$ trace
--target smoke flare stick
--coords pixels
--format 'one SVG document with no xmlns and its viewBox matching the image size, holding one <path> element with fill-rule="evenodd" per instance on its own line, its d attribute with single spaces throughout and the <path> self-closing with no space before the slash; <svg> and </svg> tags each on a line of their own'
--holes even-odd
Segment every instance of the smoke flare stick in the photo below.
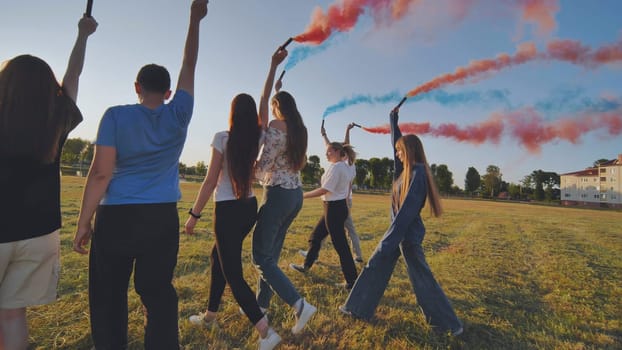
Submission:
<svg viewBox="0 0 622 350">
<path fill-rule="evenodd" d="M 93 0 L 87 0 L 87 5 L 85 15 L 88 17 L 92 17 L 92 12 Z"/>
<path fill-rule="evenodd" d="M 277 80 L 277 81 L 281 81 L 286 71 L 287 70 L 283 70 L 278 79 Z"/>
<path fill-rule="evenodd" d="M 291 37 L 289 38 L 288 38 L 286 42 L 278 48 L 281 50 L 284 50 L 294 39 Z"/>
<path fill-rule="evenodd" d="M 353 122 L 353 124 L 352 122 L 353 126 L 357 127 L 362 128 L 362 126 L 358 124 Z"/>
<path fill-rule="evenodd" d="M 402 99 L 395 108 L 398 109 L 402 106 L 402 105 L 407 99 L 406 95 L 405 97 L 402 98 Z"/>
</svg>

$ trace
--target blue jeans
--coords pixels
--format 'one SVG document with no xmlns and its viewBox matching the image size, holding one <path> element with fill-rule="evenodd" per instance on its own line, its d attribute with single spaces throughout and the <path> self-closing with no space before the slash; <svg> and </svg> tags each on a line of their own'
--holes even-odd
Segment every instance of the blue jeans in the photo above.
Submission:
<svg viewBox="0 0 622 350">
<path fill-rule="evenodd" d="M 462 326 L 442 289 L 435 279 L 426 261 L 420 240 L 406 238 L 388 250 L 386 245 L 382 246 L 382 242 L 378 246 L 359 276 L 345 303 L 345 308 L 355 316 L 366 319 L 372 318 L 388 283 L 400 254 L 404 257 L 407 267 L 409 278 L 418 302 L 428 322 L 442 331 L 456 331 Z M 392 237 L 384 237 L 383 241 L 390 241 Z"/>
<path fill-rule="evenodd" d="M 351 242 L 355 257 L 356 258 L 362 259 L 362 252 L 359 237 L 355 229 L 353 222 L 351 213 L 352 203 L 352 199 L 348 197 L 347 201 L 348 209 L 349 210 L 348 215 L 344 224 L 345 229 L 347 232 Z"/>
<path fill-rule="evenodd" d="M 301 297 L 291 282 L 279 267 L 278 263 L 287 231 L 302 207 L 303 200 L 301 188 L 291 189 L 285 189 L 279 186 L 265 186 L 264 191 L 263 202 L 258 214 L 258 218 L 253 237 L 252 251 L 253 261 L 261 274 L 258 281 L 257 300 L 260 307 L 268 308 L 274 290 L 288 305 L 293 306 Z"/>
</svg>

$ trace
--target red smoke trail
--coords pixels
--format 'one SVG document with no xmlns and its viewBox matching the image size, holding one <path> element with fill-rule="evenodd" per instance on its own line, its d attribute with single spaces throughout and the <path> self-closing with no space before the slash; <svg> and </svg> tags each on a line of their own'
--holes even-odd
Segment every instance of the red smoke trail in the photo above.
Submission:
<svg viewBox="0 0 622 350">
<path fill-rule="evenodd" d="M 423 84 L 407 93 L 407 97 L 412 97 L 441 87 L 451 83 L 460 82 L 486 72 L 498 71 L 504 68 L 523 63 L 534 59 L 537 55 L 537 50 L 534 43 L 525 43 L 518 46 L 517 53 L 513 56 L 503 53 L 497 56 L 497 58 L 480 60 L 470 62 L 467 66 L 457 68 L 454 72 L 441 75 L 428 82 Z"/>
<path fill-rule="evenodd" d="M 416 134 L 450 138 L 460 142 L 465 142 L 478 145 L 487 142 L 497 144 L 505 131 L 529 152 L 535 154 L 540 153 L 542 145 L 559 140 L 564 140 L 574 144 L 579 144 L 583 135 L 594 130 L 605 129 L 610 136 L 617 136 L 622 134 L 622 110 L 589 114 L 585 113 L 572 117 L 546 122 L 538 112 L 530 108 L 515 111 L 494 113 L 488 120 L 468 126 L 460 126 L 454 123 L 441 124 L 436 127 L 430 126 L 430 122 L 420 123 L 400 123 L 400 130 L 405 134 L 412 133 Z M 389 124 L 363 129 L 371 133 L 386 134 L 390 133 Z"/>
<path fill-rule="evenodd" d="M 555 18 L 555 14 L 560 10 L 558 0 L 516 0 L 517 4 L 521 11 L 521 19 L 526 22 L 532 22 L 536 24 L 537 30 L 537 34 L 544 35 L 551 33 L 557 26 Z"/>
<path fill-rule="evenodd" d="M 590 68 L 594 68 L 604 64 L 622 62 L 622 38 L 615 43 L 595 50 L 577 41 L 569 40 L 554 40 L 548 43 L 545 52 L 539 53 L 534 44 L 529 42 L 519 45 L 517 51 L 513 56 L 503 53 L 492 59 L 474 60 L 464 67 L 459 67 L 452 73 L 443 74 L 417 87 L 407 93 L 408 97 L 431 91 L 449 84 L 463 82 L 468 79 L 478 77 L 484 73 L 497 72 L 503 69 L 538 59 L 556 60 L 584 66 Z"/>
<path fill-rule="evenodd" d="M 316 7 L 312 13 L 311 20 L 304 33 L 293 37 L 296 42 L 306 42 L 314 44 L 320 44 L 324 41 L 335 31 L 343 32 L 351 30 L 355 25 L 362 14 L 369 8 L 373 16 L 381 16 L 387 11 L 389 11 L 393 19 L 400 19 L 407 13 L 409 8 L 422 0 L 342 0 L 334 4 L 330 5 L 325 14 L 320 7 Z"/>
</svg>

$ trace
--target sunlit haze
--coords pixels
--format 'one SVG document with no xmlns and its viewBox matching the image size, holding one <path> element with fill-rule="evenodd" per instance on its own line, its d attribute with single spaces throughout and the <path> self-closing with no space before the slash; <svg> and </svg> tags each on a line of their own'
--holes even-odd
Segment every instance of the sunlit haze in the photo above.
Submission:
<svg viewBox="0 0 622 350">
<path fill-rule="evenodd" d="M 351 130 L 351 139 L 359 158 L 392 157 L 387 127 L 389 112 L 405 95 L 409 97 L 399 112 L 405 131 L 421 135 L 430 163 L 447 164 L 456 185 L 463 188 L 466 171 L 472 165 L 483 175 L 488 165 L 498 165 L 505 181 L 516 183 L 536 169 L 561 173 L 584 169 L 600 158 L 612 159 L 622 152 L 622 1 L 479 0 L 350 1 L 349 16 L 335 16 L 343 7 L 343 1 L 245 1 L 211 0 L 206 19 L 201 24 L 199 61 L 197 66 L 194 115 L 181 161 L 189 165 L 210 160 L 210 144 L 214 133 L 226 129 L 231 99 L 240 92 L 250 93 L 258 102 L 273 51 L 290 37 L 296 38 L 287 48 L 291 56 L 276 71 L 288 67 L 283 79 L 283 89 L 293 94 L 309 131 L 308 155 L 318 155 L 326 167 L 320 127 L 323 117 L 330 140 L 342 141 L 346 125 L 353 121 L 365 127 Z M 154 62 L 168 68 L 175 84 L 179 70 L 188 22 L 190 1 L 150 0 L 94 0 L 93 15 L 100 24 L 95 34 L 89 38 L 85 67 L 81 77 L 78 104 L 86 119 L 69 137 L 94 140 L 101 115 L 108 106 L 137 102 L 132 84 L 141 65 Z M 87 0 L 43 1 L 45 0 L 7 1 L 0 12 L 0 61 L 28 52 L 49 62 L 58 78 L 62 77 Z"/>
</svg>

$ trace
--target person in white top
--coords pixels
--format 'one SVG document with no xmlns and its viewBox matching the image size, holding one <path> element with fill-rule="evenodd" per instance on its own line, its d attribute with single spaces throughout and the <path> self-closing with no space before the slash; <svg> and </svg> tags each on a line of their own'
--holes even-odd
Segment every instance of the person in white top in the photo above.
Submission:
<svg viewBox="0 0 622 350">
<path fill-rule="evenodd" d="M 352 249 L 354 254 L 355 262 L 359 263 L 363 263 L 362 251 L 361 249 L 360 240 L 353 223 L 351 212 L 352 206 L 352 184 L 356 176 L 356 169 L 355 162 L 347 156 L 342 160 L 348 164 L 348 168 L 351 177 L 349 194 L 347 200 L 346 198 L 349 211 L 344 226 L 352 245 Z M 351 129 L 357 125 L 354 123 L 350 123 L 346 128 L 345 138 L 343 143 L 350 145 L 350 136 L 349 134 Z M 327 134 L 323 124 L 321 125 L 321 134 L 327 147 L 331 142 L 327 136 Z M 300 250 L 299 253 L 306 258 L 307 250 Z"/>
<path fill-rule="evenodd" d="M 290 264 L 290 268 L 305 274 L 312 266 L 316 260 L 323 240 L 330 234 L 333 245 L 339 256 L 341 268 L 345 278 L 346 283 L 338 285 L 350 290 L 357 277 L 357 270 L 345 236 L 344 223 L 349 213 L 346 201 L 349 195 L 351 178 L 347 163 L 341 161 L 345 156 L 354 161 L 356 155 L 351 146 L 336 142 L 332 142 L 327 146 L 326 155 L 330 165 L 321 178 L 321 187 L 303 194 L 303 198 L 321 197 L 324 202 L 324 213 L 316 225 L 309 238 L 309 248 L 305 258 L 304 265 Z"/>
<path fill-rule="evenodd" d="M 281 337 L 269 326 L 267 318 L 258 305 L 253 292 L 245 280 L 243 274 L 241 254 L 243 241 L 255 224 L 257 217 L 257 201 L 252 190 L 252 183 L 254 179 L 254 165 L 258 155 L 262 130 L 254 99 L 248 94 L 239 94 L 232 100 L 228 131 L 219 132 L 213 137 L 211 158 L 207 174 L 185 224 L 185 233 L 194 235 L 194 228 L 206 203 L 214 192 L 214 230 L 216 241 L 211 254 L 211 279 L 208 306 L 206 312 L 191 316 L 189 320 L 192 324 L 207 326 L 215 322 L 217 313 L 226 284 L 228 284 L 236 300 L 245 314 L 260 334 L 259 349 L 271 349 L 281 341 Z"/>
</svg>

